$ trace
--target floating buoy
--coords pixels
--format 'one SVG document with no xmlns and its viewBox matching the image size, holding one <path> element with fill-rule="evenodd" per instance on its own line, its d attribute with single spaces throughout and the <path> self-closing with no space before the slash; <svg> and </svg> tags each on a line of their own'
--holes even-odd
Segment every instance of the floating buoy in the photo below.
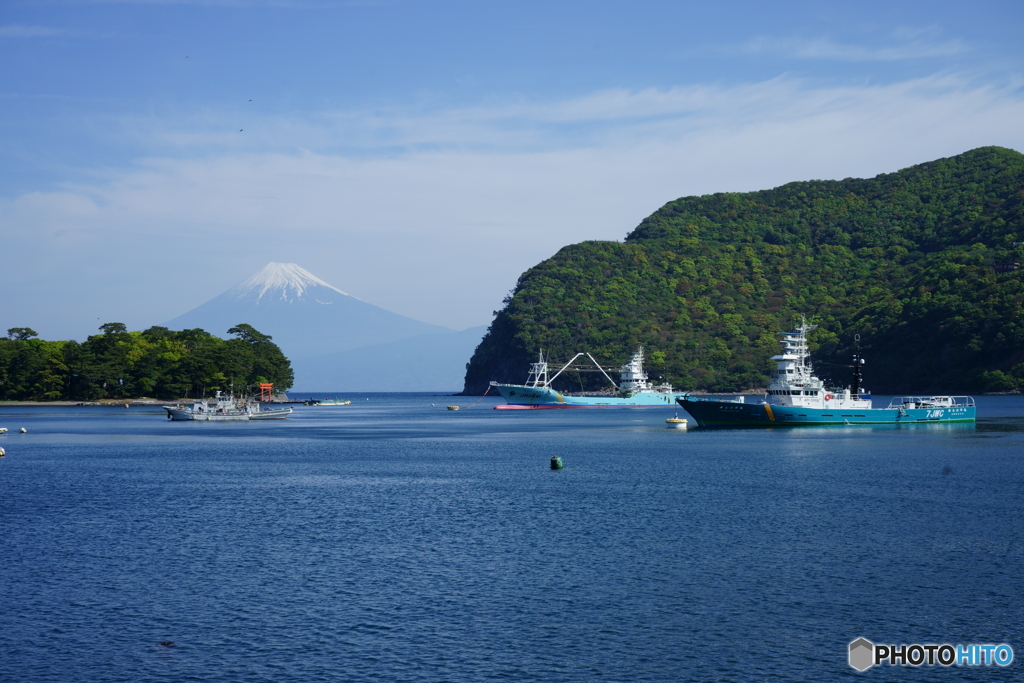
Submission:
<svg viewBox="0 0 1024 683">
<path fill-rule="evenodd" d="M 667 427 L 671 429 L 687 430 L 688 426 L 688 420 L 676 417 L 675 417 L 673 418 L 668 418 L 666 421 Z"/>
<path fill-rule="evenodd" d="M 3 448 L 1 446 L 0 449 L 0 457 L 4 457 L 5 456 L 5 452 Z"/>
<path fill-rule="evenodd" d="M 27 433 L 27 429 L 23 427 L 19 429 L 19 433 L 23 433 L 21 434 Z"/>
<path fill-rule="evenodd" d="M 449 405 L 448 404 L 447 409 L 451 411 L 456 411 L 460 409 L 460 406 L 456 405 Z"/>
<path fill-rule="evenodd" d="M 552 456 L 550 460 L 550 468 L 554 470 L 563 469 L 563 464 L 562 459 L 558 456 Z"/>
<path fill-rule="evenodd" d="M 130 403 L 125 403 L 124 406 L 124 408 L 128 409 L 130 407 L 129 404 Z"/>
<path fill-rule="evenodd" d="M 171 648 L 176 647 L 176 643 L 173 641 L 163 641 L 159 643 L 161 646 Z"/>
<path fill-rule="evenodd" d="M 3 434 L 7 432 L 8 430 L 8 429 L 4 427 L 0 427 L 0 434 Z"/>
</svg>

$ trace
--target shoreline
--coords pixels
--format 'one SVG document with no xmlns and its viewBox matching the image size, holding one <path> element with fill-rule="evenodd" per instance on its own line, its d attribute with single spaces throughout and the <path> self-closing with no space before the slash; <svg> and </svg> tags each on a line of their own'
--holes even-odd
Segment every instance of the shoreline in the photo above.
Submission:
<svg viewBox="0 0 1024 683">
<path fill-rule="evenodd" d="M 183 399 L 178 401 L 151 399 L 123 399 L 121 400 L 83 401 L 0 401 L 0 408 L 7 406 L 13 407 L 46 406 L 72 407 L 79 406 L 97 407 L 97 406 L 122 408 L 127 404 L 132 407 L 141 406 L 154 406 L 173 405 L 189 399 Z"/>
</svg>

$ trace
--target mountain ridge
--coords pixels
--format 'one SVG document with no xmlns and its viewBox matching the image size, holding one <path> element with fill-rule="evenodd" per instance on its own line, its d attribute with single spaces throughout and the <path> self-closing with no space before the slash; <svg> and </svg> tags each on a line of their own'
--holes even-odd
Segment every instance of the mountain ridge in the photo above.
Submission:
<svg viewBox="0 0 1024 683">
<path fill-rule="evenodd" d="M 241 283 L 165 324 L 176 329 L 200 328 L 220 334 L 242 321 L 248 323 L 270 336 L 291 361 L 296 387 L 301 391 L 456 391 L 461 384 L 466 362 L 484 332 L 474 328 L 458 331 L 408 318 L 362 301 L 295 264 L 271 262 Z"/>
<path fill-rule="evenodd" d="M 284 353 L 293 361 L 424 334 L 445 334 L 455 332 L 448 328 L 423 322 L 397 314 L 361 300 L 326 282 L 296 264 L 271 262 L 239 284 L 164 324 L 172 328 L 201 328 L 218 334 L 241 321 L 248 322 L 273 337 Z"/>
</svg>

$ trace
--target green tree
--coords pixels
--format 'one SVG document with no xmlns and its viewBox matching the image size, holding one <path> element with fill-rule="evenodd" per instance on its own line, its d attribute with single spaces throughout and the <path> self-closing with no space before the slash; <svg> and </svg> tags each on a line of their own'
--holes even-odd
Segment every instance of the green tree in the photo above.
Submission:
<svg viewBox="0 0 1024 683">
<path fill-rule="evenodd" d="M 141 332 L 130 332 L 122 323 L 108 323 L 100 327 L 100 334 L 90 336 L 83 344 L 72 341 L 55 342 L 33 339 L 0 338 L 0 398 L 26 400 L 121 398 L 148 396 L 163 398 L 197 397 L 217 389 L 244 389 L 263 378 L 275 382 L 279 390 L 288 390 L 293 380 L 290 363 L 268 336 L 247 325 L 235 327 L 237 338 L 229 340 L 220 339 L 200 329 L 173 331 L 163 327 L 153 327 Z"/>
<path fill-rule="evenodd" d="M 38 336 L 38 333 L 29 327 L 15 327 L 13 328 L 8 328 L 7 333 L 9 338 L 13 340 L 22 341 Z"/>
</svg>

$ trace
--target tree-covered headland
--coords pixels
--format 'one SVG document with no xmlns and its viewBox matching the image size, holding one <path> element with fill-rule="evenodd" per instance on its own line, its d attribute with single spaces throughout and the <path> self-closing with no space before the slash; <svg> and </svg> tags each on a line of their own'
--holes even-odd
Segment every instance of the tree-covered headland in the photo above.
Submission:
<svg viewBox="0 0 1024 683">
<path fill-rule="evenodd" d="M 778 345 L 774 332 L 792 329 L 794 317 L 804 313 L 820 327 L 810 335 L 817 374 L 847 385 L 855 334 L 865 357 L 865 385 L 878 393 L 954 391 L 1011 391 L 1024 389 L 1024 271 L 1012 267 L 1024 261 L 1024 155 L 1005 148 L 987 147 L 869 179 L 794 182 L 771 190 L 686 197 L 672 201 L 641 222 L 622 243 L 593 241 L 568 246 L 522 275 L 467 366 L 465 393 L 480 394 L 491 380 L 521 383 L 540 348 L 556 362 L 586 349 L 605 365 L 621 365 L 638 344 L 647 347 L 649 373 L 689 390 L 736 391 L 765 387 Z M 566 373 L 562 389 L 585 386 L 591 377 Z"/>
<path fill-rule="evenodd" d="M 258 382 L 273 382 L 276 390 L 284 391 L 292 387 L 293 375 L 290 363 L 270 337 L 243 323 L 227 330 L 234 338 L 221 339 L 201 329 L 173 331 L 163 327 L 152 327 L 142 332 L 128 331 L 123 323 L 106 323 L 99 328 L 102 333 L 88 337 L 85 342 L 40 340 L 32 328 L 10 328 L 8 338 L 0 339 L 0 400 L 85 400 L 151 397 L 165 399 L 205 396 L 217 390 L 251 391 Z"/>
</svg>

